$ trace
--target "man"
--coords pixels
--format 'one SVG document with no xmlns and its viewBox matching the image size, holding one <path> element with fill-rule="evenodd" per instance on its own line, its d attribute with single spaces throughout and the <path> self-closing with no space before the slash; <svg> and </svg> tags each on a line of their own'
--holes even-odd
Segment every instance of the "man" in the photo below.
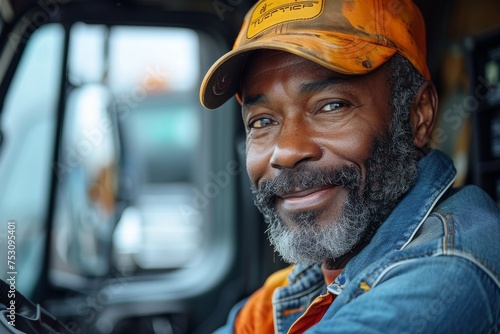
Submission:
<svg viewBox="0 0 500 334">
<path fill-rule="evenodd" d="M 264 0 L 257 3 L 248 13 L 233 50 L 217 61 L 207 74 L 201 88 L 201 101 L 206 108 L 215 109 L 235 94 L 242 105 L 242 116 L 247 130 L 247 167 L 256 204 L 268 222 L 270 240 L 282 257 L 295 266 L 273 274 L 259 290 L 234 308 L 225 327 L 219 332 L 252 333 L 460 333 L 497 333 L 500 329 L 500 209 L 480 189 L 470 186 L 460 190 L 451 188 L 456 171 L 447 155 L 428 147 L 435 120 L 438 98 L 425 61 L 425 27 L 420 13 L 411 0 L 320 0 L 310 1 Z"/>
</svg>

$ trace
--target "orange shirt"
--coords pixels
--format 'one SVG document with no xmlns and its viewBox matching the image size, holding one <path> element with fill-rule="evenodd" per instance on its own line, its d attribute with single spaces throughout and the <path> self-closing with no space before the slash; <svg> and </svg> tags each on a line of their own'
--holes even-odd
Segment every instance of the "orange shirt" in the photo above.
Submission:
<svg viewBox="0 0 500 334">
<path fill-rule="evenodd" d="M 274 273 L 269 277 L 261 288 L 251 295 L 251 296 L 236 318 L 235 324 L 234 333 L 238 334 L 261 333 L 274 333 L 273 311 L 272 300 L 273 293 L 276 288 L 288 285 L 288 282 L 287 278 L 294 267 L 291 266 Z"/>
<path fill-rule="evenodd" d="M 287 278 L 293 268 L 292 266 L 272 274 L 266 281 L 263 286 L 252 295 L 247 302 L 236 318 L 234 332 L 238 334 L 261 333 L 274 333 L 273 309 L 272 298 L 275 289 L 289 284 Z M 319 296 L 313 301 L 306 311 L 291 327 L 288 333 L 291 334 L 303 333 L 306 329 L 319 322 L 333 301 L 336 296 L 329 293 Z M 342 270 L 329 270 L 323 267 L 322 268 L 326 284 L 332 283 Z"/>
</svg>

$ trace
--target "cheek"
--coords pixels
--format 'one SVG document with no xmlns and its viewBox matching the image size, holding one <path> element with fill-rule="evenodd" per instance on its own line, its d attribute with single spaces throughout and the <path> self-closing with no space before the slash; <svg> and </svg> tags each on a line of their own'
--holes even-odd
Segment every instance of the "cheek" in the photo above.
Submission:
<svg viewBox="0 0 500 334">
<path fill-rule="evenodd" d="M 335 138 L 332 142 L 327 133 L 322 145 L 326 150 L 331 152 L 333 157 L 337 157 L 343 160 L 343 161 L 353 163 L 359 166 L 363 165 L 372 152 L 372 143 L 374 134 L 371 129 L 358 126 L 359 127 L 346 129 L 342 131 L 337 131 Z"/>
<path fill-rule="evenodd" d="M 270 156 L 264 151 L 259 149 L 254 145 L 247 143 L 246 162 L 246 166 L 247 170 L 250 180 L 254 186 L 257 186 L 259 181 L 264 175 L 266 171 L 266 167 L 269 163 Z"/>
<path fill-rule="evenodd" d="M 359 163 L 364 163 L 369 156 L 370 156 L 372 151 L 373 133 L 366 129 L 366 131 L 359 131 L 359 129 L 354 130 L 356 131 L 352 131 L 350 136 L 343 143 L 342 147 L 345 152 L 350 152 L 352 160 Z"/>
</svg>

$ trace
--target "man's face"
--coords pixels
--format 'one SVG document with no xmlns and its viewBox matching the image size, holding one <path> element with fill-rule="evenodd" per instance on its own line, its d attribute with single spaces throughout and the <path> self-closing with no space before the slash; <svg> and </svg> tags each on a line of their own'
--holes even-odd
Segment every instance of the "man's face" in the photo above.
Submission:
<svg viewBox="0 0 500 334">
<path fill-rule="evenodd" d="M 247 131 L 247 169 L 252 185 L 256 203 L 270 225 L 269 231 L 271 241 L 285 260 L 294 263 L 314 263 L 337 258 L 348 252 L 361 241 L 381 218 L 387 216 L 401 196 L 413 183 L 415 175 L 405 175 L 405 169 L 412 159 L 408 157 L 408 144 L 411 150 L 411 132 L 404 146 L 405 153 L 398 152 L 400 143 L 391 143 L 391 122 L 390 89 L 385 71 L 380 69 L 364 76 L 344 76 L 297 56 L 282 52 L 266 51 L 255 55 L 247 65 L 242 83 L 243 118 Z"/>
</svg>

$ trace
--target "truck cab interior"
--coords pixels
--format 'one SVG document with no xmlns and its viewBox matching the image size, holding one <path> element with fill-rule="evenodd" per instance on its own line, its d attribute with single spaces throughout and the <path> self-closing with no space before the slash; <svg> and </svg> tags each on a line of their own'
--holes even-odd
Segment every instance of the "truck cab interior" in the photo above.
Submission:
<svg viewBox="0 0 500 334">
<path fill-rule="evenodd" d="M 0 278 L 32 302 L 35 309 L 19 313 L 17 331 L 28 333 L 53 333 L 65 330 L 74 333 L 118 334 L 131 333 L 210 333 L 223 325 L 231 307 L 257 289 L 270 273 L 287 266 L 267 242 L 265 222 L 253 204 L 245 168 L 245 133 L 238 104 L 235 98 L 213 112 L 203 108 L 199 101 L 199 87 L 205 73 L 218 57 L 230 50 L 247 10 L 256 2 L 251 0 L 0 0 L 0 248 L 0 253 L 14 256 L 0 260 Z M 500 3 L 493 0 L 441 0 L 415 0 L 427 22 L 428 64 L 440 97 L 439 118 L 431 144 L 451 155 L 459 172 L 456 185 L 478 184 L 500 203 Z M 0 299 L 0 328 L 8 328 L 8 304 Z M 37 304 L 47 312 L 43 319 L 53 323 L 35 326 L 28 320 L 37 316 Z"/>
</svg>

